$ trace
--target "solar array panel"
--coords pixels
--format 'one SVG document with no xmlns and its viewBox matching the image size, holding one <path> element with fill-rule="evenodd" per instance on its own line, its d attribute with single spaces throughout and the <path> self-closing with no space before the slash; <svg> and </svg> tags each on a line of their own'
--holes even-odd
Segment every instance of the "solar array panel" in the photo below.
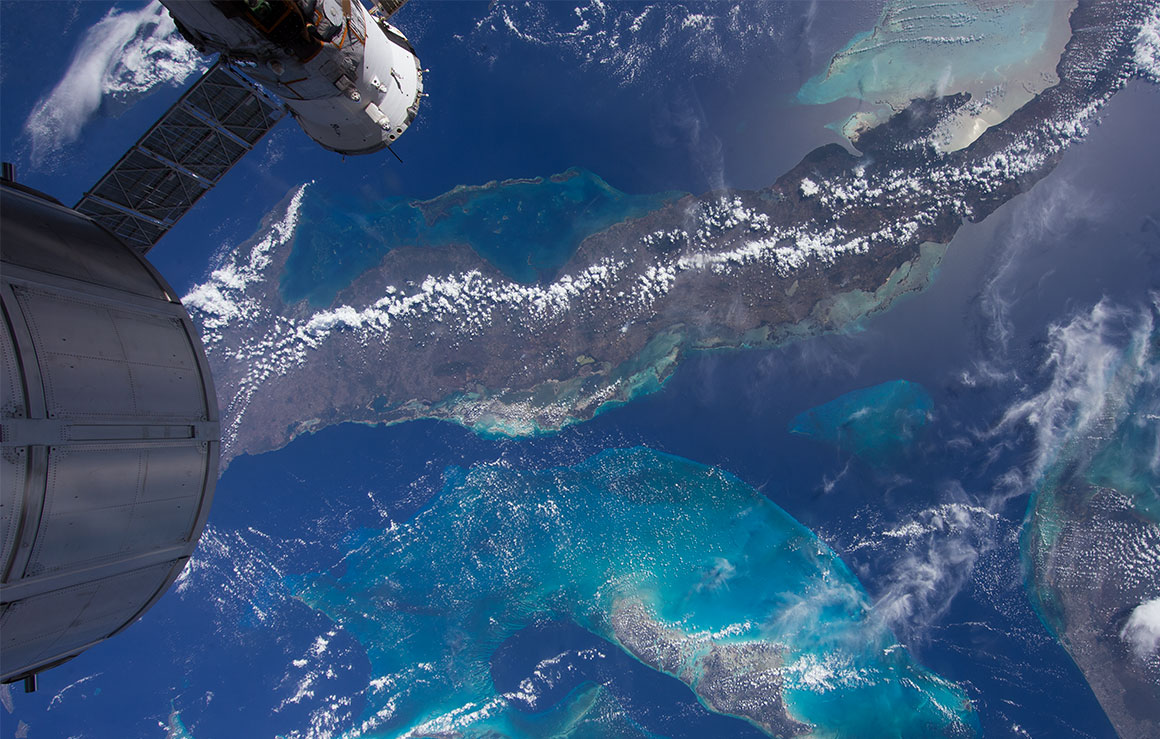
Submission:
<svg viewBox="0 0 1160 739">
<path fill-rule="evenodd" d="M 79 201 L 75 208 L 97 221 L 143 255 L 273 127 L 284 116 L 286 108 L 220 60 L 204 74 Z"/>
</svg>

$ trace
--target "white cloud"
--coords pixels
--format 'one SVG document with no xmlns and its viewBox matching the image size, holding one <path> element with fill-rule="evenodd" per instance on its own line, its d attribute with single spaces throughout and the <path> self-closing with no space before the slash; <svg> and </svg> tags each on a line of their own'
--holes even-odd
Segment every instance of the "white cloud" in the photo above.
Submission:
<svg viewBox="0 0 1160 739">
<path fill-rule="evenodd" d="M 970 580 L 980 557 L 992 548 L 999 517 L 987 508 L 960 502 L 943 504 L 923 510 L 880 532 L 881 541 L 892 540 L 905 547 L 891 567 L 882 589 L 874 603 L 874 612 L 897 632 L 921 635 L 946 612 L 954 598 Z"/>
<path fill-rule="evenodd" d="M 31 159 L 34 166 L 41 166 L 59 154 L 61 148 L 77 140 L 85 126 L 110 98 L 125 105 L 166 83 L 181 84 L 187 77 L 207 67 L 205 59 L 177 33 L 173 22 L 165 8 L 155 0 L 138 11 L 110 10 L 105 17 L 86 32 L 63 77 L 49 93 L 38 101 L 25 123 L 24 131 L 31 144 Z"/>
<path fill-rule="evenodd" d="M 1052 378 L 1048 387 L 1037 395 L 1010 408 L 1000 424 L 1000 429 L 1013 423 L 1026 422 L 1035 430 L 1037 450 L 1030 477 L 1032 482 L 1038 481 L 1060 455 L 1073 451 L 1078 443 L 1106 432 L 1123 417 L 1125 405 L 1137 384 L 1147 377 L 1149 338 L 1153 333 L 1154 318 L 1150 309 L 1135 316 L 1102 300 L 1086 314 L 1079 315 L 1065 325 L 1054 325 L 1049 330 L 1049 353 L 1045 364 Z"/>
<path fill-rule="evenodd" d="M 981 294 L 981 307 L 990 324 L 988 328 L 989 338 L 996 344 L 995 348 L 1005 356 L 1008 343 L 1014 330 L 1010 316 L 1011 309 L 1022 299 L 1034 299 L 1019 269 L 1028 255 L 1047 241 L 1062 241 L 1071 232 L 1084 224 L 1101 218 L 1107 210 L 1099 194 L 1057 176 L 1019 200 L 1016 206 L 1017 215 L 1000 240 L 1000 251 Z M 1001 379 L 1006 376 L 993 367 L 979 367 L 982 378 Z"/>
<path fill-rule="evenodd" d="M 752 44 L 779 38 L 781 24 L 777 4 L 740 2 L 709 6 L 709 13 L 694 11 L 679 3 L 612 5 L 599 0 L 592 0 L 567 14 L 555 12 L 551 3 L 493 3 L 488 13 L 465 39 L 478 47 L 486 47 L 490 60 L 494 61 L 497 41 L 512 41 L 528 45 L 555 48 L 587 68 L 607 75 L 622 85 L 694 76 L 718 76 L 738 66 Z"/>
<path fill-rule="evenodd" d="M 220 529 L 210 524 L 203 530 L 197 550 L 178 578 L 174 591 L 180 599 L 191 599 L 208 604 L 219 635 L 230 634 L 230 638 L 243 638 L 244 630 L 238 632 L 238 624 L 275 625 L 287 616 L 281 605 L 290 597 L 283 583 L 286 560 L 300 553 L 306 543 L 302 540 L 276 540 L 253 529 L 247 531 Z"/>
<path fill-rule="evenodd" d="M 904 631 L 915 628 L 921 628 L 934 621 L 946 610 L 971 573 L 979 556 L 979 551 L 971 544 L 958 539 L 948 539 L 931 543 L 926 550 L 905 554 L 896 564 L 886 591 L 875 603 L 875 612 L 897 629 Z"/>
<path fill-rule="evenodd" d="M 67 693 L 73 689 L 103 674 L 104 673 L 96 673 L 81 678 L 66 686 L 53 696 L 46 710 L 51 710 L 59 704 L 63 704 L 64 699 Z"/>
<path fill-rule="evenodd" d="M 1121 638 L 1128 643 L 1139 657 L 1145 658 L 1154 652 L 1160 650 L 1160 598 L 1156 598 L 1140 604 L 1132 612 L 1127 622 L 1121 632 Z"/>
<path fill-rule="evenodd" d="M 216 333 L 231 321 L 244 317 L 255 318 L 254 313 L 257 309 L 249 290 L 250 286 L 264 282 L 264 272 L 271 262 L 271 252 L 289 242 L 297 229 L 303 197 L 310 182 L 298 187 L 290 199 L 285 214 L 281 219 L 269 221 L 266 225 L 268 232 L 247 250 L 234 253 L 213 271 L 206 282 L 195 286 L 183 299 L 183 303 L 192 310 L 200 311 L 204 342 L 212 345 L 221 337 Z"/>
<path fill-rule="evenodd" d="M 1160 85 L 1160 6 L 1154 9 L 1142 25 L 1134 45 L 1134 59 L 1138 71 L 1144 78 Z"/>
<path fill-rule="evenodd" d="M 971 193 L 1002 190 L 1026 178 L 1037 178 L 1051 159 L 1082 138 L 1096 113 L 1118 87 L 1117 83 L 1078 109 L 1067 109 L 1039 123 L 994 152 L 932 168 L 861 166 L 814 181 L 813 201 L 826 216 L 804 220 L 771 218 L 767 207 L 739 194 L 678 203 L 682 216 L 611 256 L 562 275 L 549 285 L 513 283 L 477 269 L 445 274 L 416 275 L 399 283 L 393 275 L 383 274 L 380 296 L 307 314 L 308 306 L 285 306 L 268 286 L 270 257 L 290 244 L 297 220 L 292 206 L 282 226 L 223 257 L 218 269 L 184 299 L 202 330 L 211 362 L 244 370 L 221 372 L 218 390 L 223 402 L 223 454 L 231 459 L 243 419 L 258 390 L 310 362 L 326 360 L 330 353 L 317 351 L 329 340 L 380 349 L 394 341 L 398 351 L 410 351 L 411 329 L 440 324 L 440 339 L 449 348 L 484 337 L 500 324 L 541 335 L 566 325 L 571 316 L 602 317 L 626 334 L 633 321 L 652 320 L 660 300 L 683 289 L 698 271 L 724 276 L 764 263 L 784 278 L 809 267 L 825 267 L 846 256 L 917 245 L 945 213 L 976 220 Z M 443 408 L 438 413 L 476 429 L 518 436 L 570 423 L 573 412 L 623 400 L 628 391 L 620 380 L 610 381 L 574 402 L 535 403 L 500 394 Z M 586 43 L 580 30 L 559 32 L 559 13 L 549 16 L 542 5 L 514 6 L 498 3 L 476 32 L 516 36 L 520 43 L 532 43 L 515 19 L 521 12 L 536 23 L 549 23 L 560 43 Z M 577 14 L 579 26 L 615 16 L 627 34 L 637 34 L 649 13 L 629 17 L 594 3 Z M 884 201 L 908 208 L 907 218 L 882 218 L 872 232 L 846 226 L 881 208 Z M 924 284 L 926 272 L 898 269 L 895 290 L 911 290 Z M 676 4 L 652 11 L 666 23 L 682 12 Z M 1030 417 L 1034 404 L 1012 411 L 1007 422 Z M 937 263 L 937 250 L 923 249 L 922 265 Z M 377 367 L 367 364 L 351 370 L 368 377 Z M 603 43 L 611 43 L 605 23 L 601 30 Z M 706 22 L 699 17 L 690 21 L 690 28 Z M 658 254 L 639 249 L 661 247 Z M 731 15 L 725 26 L 741 21 Z M 519 32 L 500 30 L 514 24 Z"/>
</svg>

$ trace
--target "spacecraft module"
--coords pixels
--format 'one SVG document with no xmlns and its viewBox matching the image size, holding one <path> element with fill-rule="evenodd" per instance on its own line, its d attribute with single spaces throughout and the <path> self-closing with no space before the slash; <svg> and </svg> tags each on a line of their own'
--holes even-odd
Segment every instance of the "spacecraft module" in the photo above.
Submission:
<svg viewBox="0 0 1160 739">
<path fill-rule="evenodd" d="M 72 208 L 16 182 L 7 163 L 0 178 L 0 495 L 0 684 L 21 681 L 34 690 L 36 675 L 119 633 L 151 607 L 184 570 L 205 525 L 216 484 L 220 454 L 219 413 L 208 363 L 196 329 L 172 289 L 145 258 L 147 251 L 281 119 L 283 108 L 268 93 L 278 96 L 305 132 L 325 148 L 344 154 L 370 153 L 389 147 L 414 121 L 423 92 L 423 72 L 407 39 L 386 20 L 406 0 L 378 0 L 372 14 L 357 0 L 163 0 L 182 35 L 204 53 L 219 53 L 219 60 Z"/>
<path fill-rule="evenodd" d="M 388 22 L 381 12 L 371 13 L 357 0 L 162 0 L 183 36 L 203 53 L 219 52 L 223 58 L 281 98 L 305 132 L 326 149 L 345 154 L 373 153 L 391 145 L 414 121 L 423 93 L 423 73 L 412 47 L 402 32 Z"/>
<path fill-rule="evenodd" d="M 0 568 L 0 683 L 24 680 L 29 688 L 36 673 L 65 661 L 130 625 L 166 591 L 190 558 L 205 523 L 216 484 L 220 451 L 219 412 L 204 350 L 193 324 L 170 286 L 142 256 L 86 216 L 28 188 L 4 179 L 0 184 L 0 239 L 3 243 L 0 277 Z"/>
</svg>

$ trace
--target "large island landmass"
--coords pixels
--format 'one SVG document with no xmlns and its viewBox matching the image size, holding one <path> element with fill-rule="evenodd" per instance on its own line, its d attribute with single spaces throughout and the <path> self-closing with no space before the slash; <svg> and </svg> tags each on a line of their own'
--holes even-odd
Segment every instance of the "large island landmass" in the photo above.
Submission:
<svg viewBox="0 0 1160 739">
<path fill-rule="evenodd" d="M 380 424 L 427 417 L 451 420 L 483 433 L 517 436 L 553 431 L 660 386 L 688 352 L 708 349 L 772 346 L 803 336 L 842 329 L 928 283 L 945 247 L 963 222 L 980 220 L 1048 174 L 1069 146 L 1082 138 L 1104 103 L 1132 77 L 1146 76 L 1136 62 L 1135 45 L 1152 10 L 1147 2 L 1082 1 L 1070 18 L 1072 33 L 1056 70 L 1060 81 L 960 151 L 940 153 L 934 137 L 939 123 L 971 101 L 966 94 L 918 101 L 859 138 L 860 157 L 835 144 L 816 149 L 767 189 L 690 196 L 587 237 L 553 281 L 526 285 L 507 278 L 465 243 L 432 248 L 399 245 L 320 310 L 304 301 L 286 305 L 275 286 L 289 254 L 309 185 L 296 188 L 250 244 L 240 249 L 184 299 L 203 332 L 223 411 L 223 467 L 240 453 L 257 454 L 284 446 L 297 436 L 342 422 Z"/>
</svg>

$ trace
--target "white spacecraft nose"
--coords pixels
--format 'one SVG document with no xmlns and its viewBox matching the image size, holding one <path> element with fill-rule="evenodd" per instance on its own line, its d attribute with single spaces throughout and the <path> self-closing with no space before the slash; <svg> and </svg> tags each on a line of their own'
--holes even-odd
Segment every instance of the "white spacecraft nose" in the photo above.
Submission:
<svg viewBox="0 0 1160 739">
<path fill-rule="evenodd" d="M 303 130 L 323 147 L 346 155 L 380 151 L 398 139 L 415 119 L 423 92 L 423 71 L 406 36 L 384 19 L 377 18 L 358 2 L 347 0 L 242 0 L 208 3 L 197 0 L 163 0 L 184 36 L 201 51 L 218 51 L 283 100 Z"/>
</svg>

